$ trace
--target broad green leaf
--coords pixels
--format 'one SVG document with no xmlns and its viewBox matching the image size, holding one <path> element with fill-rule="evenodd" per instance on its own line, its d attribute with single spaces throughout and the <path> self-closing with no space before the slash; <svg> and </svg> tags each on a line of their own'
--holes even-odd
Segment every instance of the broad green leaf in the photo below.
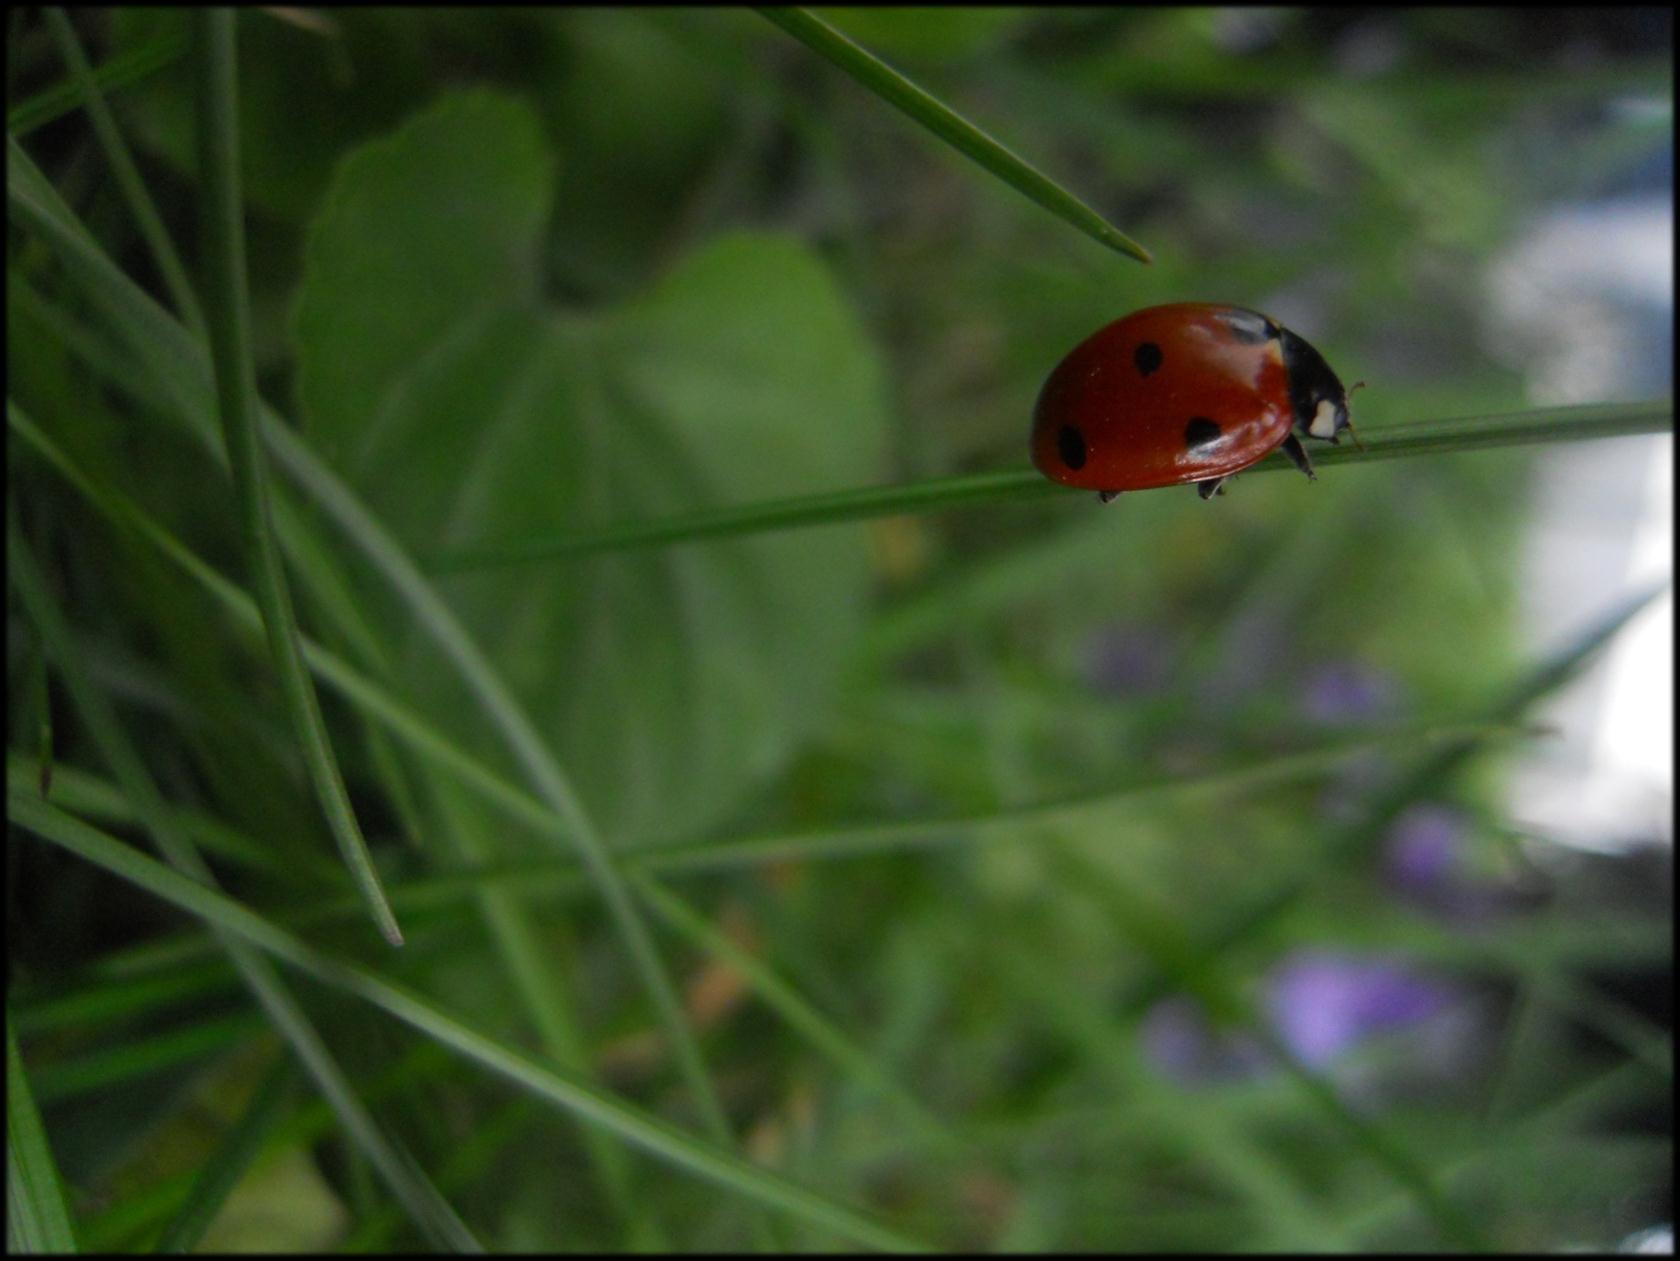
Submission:
<svg viewBox="0 0 1680 1261">
<path fill-rule="evenodd" d="M 643 282 L 669 249 L 669 236 L 688 226 L 716 180 L 709 177 L 707 163 L 716 163 L 736 79 L 720 69 L 690 37 L 704 14 L 574 8 L 551 16 L 559 66 L 554 91 L 541 102 L 556 134 L 565 137 L 565 178 L 557 190 L 556 216 L 546 244 L 558 277 L 571 292 L 610 293 L 621 291 L 626 282 Z"/>
<path fill-rule="evenodd" d="M 794 488 L 815 493 L 874 479 L 883 425 L 882 379 L 866 338 L 822 265 L 797 240 L 757 234 L 733 234 L 695 253 L 634 304 L 598 318 L 555 318 L 536 298 L 537 243 L 549 205 L 554 167 L 533 112 L 516 100 L 479 91 L 454 94 L 345 161 L 311 234 L 296 327 L 304 418 L 314 441 L 409 549 L 426 555 L 468 539 L 571 532 L 615 520 L 739 502 Z M 572 775 L 606 833 L 643 835 L 702 826 L 781 764 L 833 695 L 839 660 L 860 627 L 868 575 L 864 538 L 843 528 L 569 569 L 537 583 L 519 575 L 482 575 L 451 589 L 459 612 Z M 466 708 L 417 645 L 404 677 L 432 679 L 431 712 L 458 725 Z"/>
</svg>

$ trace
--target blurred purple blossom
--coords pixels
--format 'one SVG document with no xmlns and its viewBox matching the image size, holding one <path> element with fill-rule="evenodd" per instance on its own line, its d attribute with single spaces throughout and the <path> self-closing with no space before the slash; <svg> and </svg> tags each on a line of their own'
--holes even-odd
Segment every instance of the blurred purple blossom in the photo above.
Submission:
<svg viewBox="0 0 1680 1261">
<path fill-rule="evenodd" d="M 1105 694 L 1122 697 L 1160 692 L 1169 682 L 1172 665 L 1171 638 L 1160 630 L 1139 624 L 1116 623 L 1091 636 L 1085 651 L 1085 677 L 1092 688 Z"/>
<path fill-rule="evenodd" d="M 1325 949 L 1301 950 L 1279 961 L 1265 980 L 1263 1011 L 1278 1037 L 1307 1066 L 1320 1069 L 1373 1036 L 1420 1024 L 1453 1004 L 1458 991 L 1397 960 L 1365 958 Z M 1156 1004 L 1145 1017 L 1140 1032 L 1146 1056 L 1167 1076 L 1187 1086 L 1256 1076 L 1265 1071 L 1269 1058 L 1254 1037 L 1243 1032 L 1223 1033 L 1213 1029 L 1194 1000 L 1179 995 Z"/>
<path fill-rule="evenodd" d="M 1219 1033 L 1210 1026 L 1199 1003 L 1185 996 L 1175 996 L 1156 1003 L 1145 1016 L 1140 1031 L 1145 1054 L 1167 1076 L 1185 1086 L 1255 1077 L 1267 1064 L 1265 1052 L 1251 1035 L 1240 1033 Z"/>
<path fill-rule="evenodd" d="M 1395 889 L 1403 894 L 1425 896 L 1444 888 L 1458 871 L 1465 838 L 1466 822 L 1462 814 L 1446 806 L 1425 802 L 1410 807 L 1395 822 L 1388 833 L 1384 854 L 1385 875 Z"/>
<path fill-rule="evenodd" d="M 1362 959 L 1324 950 L 1302 951 L 1282 962 L 1269 977 L 1266 1008 L 1279 1036 L 1306 1065 L 1321 1068 L 1352 1047 L 1374 1035 L 1416 1024 L 1444 1009 L 1453 997 L 1452 989 L 1400 963 L 1387 960 Z"/>
<path fill-rule="evenodd" d="M 1401 685 L 1392 673 L 1356 661 L 1344 660 L 1323 663 L 1313 670 L 1306 679 L 1301 700 L 1302 711 L 1307 718 L 1327 726 L 1338 726 L 1395 716 L 1404 709 Z"/>
<path fill-rule="evenodd" d="M 1383 876 L 1388 886 L 1401 897 L 1459 925 L 1472 925 L 1504 912 L 1515 911 L 1532 902 L 1534 889 L 1525 889 L 1520 879 L 1477 879 L 1469 873 L 1465 859 L 1469 835 L 1469 821 L 1461 812 L 1437 803 L 1424 802 L 1411 806 L 1390 827 L 1383 853 Z"/>
</svg>

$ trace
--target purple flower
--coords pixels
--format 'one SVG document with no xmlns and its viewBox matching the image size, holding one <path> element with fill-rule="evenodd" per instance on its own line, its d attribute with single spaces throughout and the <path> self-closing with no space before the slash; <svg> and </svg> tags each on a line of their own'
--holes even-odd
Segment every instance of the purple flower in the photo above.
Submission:
<svg viewBox="0 0 1680 1261">
<path fill-rule="evenodd" d="M 1268 980 L 1266 1010 L 1279 1036 L 1301 1061 L 1311 1067 L 1322 1067 L 1352 1047 L 1374 1035 L 1416 1024 L 1436 1014 L 1453 1000 L 1453 990 L 1397 962 L 1358 958 L 1323 950 L 1301 951 L 1280 964 Z"/>
<path fill-rule="evenodd" d="M 1403 894 L 1422 896 L 1444 889 L 1457 873 L 1465 834 L 1465 819 L 1458 811 L 1438 804 L 1425 802 L 1411 807 L 1396 820 L 1388 833 L 1384 854 L 1385 874 L 1392 885 Z"/>
<path fill-rule="evenodd" d="M 1307 678 L 1301 701 L 1302 710 L 1307 718 L 1327 726 L 1340 726 L 1394 715 L 1403 708 L 1400 684 L 1391 673 L 1355 661 L 1334 661 L 1321 664 Z"/>
<path fill-rule="evenodd" d="M 1246 1034 L 1218 1033 L 1210 1026 L 1199 1004 L 1186 996 L 1177 996 L 1157 1002 L 1144 1017 L 1140 1032 L 1145 1055 L 1168 1077 L 1186 1086 L 1241 1079 L 1256 1075 L 1266 1067 L 1266 1055 L 1256 1040 Z"/>
<path fill-rule="evenodd" d="M 1467 817 L 1450 807 L 1426 802 L 1411 807 L 1396 820 L 1388 833 L 1384 853 L 1384 880 L 1399 896 L 1455 924 L 1470 926 L 1531 906 L 1537 891 L 1509 878 L 1478 879 L 1466 872 L 1464 860 L 1468 830 Z"/>
<path fill-rule="evenodd" d="M 1172 664 L 1169 644 L 1172 640 L 1161 631 L 1134 624 L 1116 624 L 1093 636 L 1086 649 L 1085 672 L 1087 680 L 1094 689 L 1110 695 L 1123 697 L 1160 692 L 1169 681 Z"/>
</svg>

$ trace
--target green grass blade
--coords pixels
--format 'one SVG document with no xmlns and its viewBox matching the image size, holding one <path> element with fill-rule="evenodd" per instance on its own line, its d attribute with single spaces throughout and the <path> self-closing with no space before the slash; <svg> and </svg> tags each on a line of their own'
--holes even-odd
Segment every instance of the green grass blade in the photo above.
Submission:
<svg viewBox="0 0 1680 1261">
<path fill-rule="evenodd" d="M 1042 966 L 1027 952 L 988 937 L 979 945 L 989 966 L 1005 981 L 1014 1000 L 1038 1009 L 1056 1034 L 1072 1043 L 1107 1078 L 1116 1097 L 1138 1101 L 1144 1110 L 1142 1120 L 1179 1148 L 1184 1159 L 1202 1163 L 1256 1206 L 1258 1219 L 1267 1222 L 1272 1238 L 1254 1243 L 1256 1251 L 1352 1251 L 1353 1237 L 1340 1230 L 1233 1113 L 1164 1078 L 1145 1059 L 1140 1039 L 1100 1003 L 1092 1003 L 1078 989 L 1046 984 Z"/>
<path fill-rule="evenodd" d="M 742 505 L 641 522 L 627 522 L 584 533 L 554 537 L 468 544 L 430 558 L 426 567 L 433 572 L 456 572 L 502 565 L 561 559 L 634 548 L 705 541 L 764 531 L 799 528 L 906 513 L 936 511 L 963 505 L 1040 498 L 1069 492 L 1030 470 L 963 475 L 896 486 L 865 488 Z M 1529 444 L 1591 440 L 1667 431 L 1673 424 L 1672 401 L 1656 401 L 1554 408 L 1481 417 L 1435 420 L 1385 428 L 1363 435 L 1364 451 L 1345 444 L 1312 452 L 1316 467 L 1463 452 Z M 1244 476 L 1295 468 L 1283 455 L 1272 455 L 1245 472 Z"/>
<path fill-rule="evenodd" d="M 759 8 L 762 15 L 938 137 L 1046 209 L 1104 245 L 1144 263 L 1152 262 L 1149 252 L 1104 219 L 1097 212 L 921 88 L 805 8 Z"/>
<path fill-rule="evenodd" d="M 1233 987 L 1219 957 L 1201 947 L 1179 923 L 1114 874 L 1082 854 L 1066 847 L 1053 851 L 1071 888 L 1081 888 L 1101 900 L 1108 920 L 1177 988 L 1196 997 L 1217 1021 L 1238 1020 L 1274 1056 L 1317 1109 L 1413 1196 L 1417 1206 L 1454 1245 L 1474 1251 L 1486 1251 L 1486 1242 L 1468 1217 L 1445 1197 L 1412 1153 L 1388 1132 L 1356 1115 L 1317 1074 L 1304 1065 Z"/>
<path fill-rule="evenodd" d="M 155 1034 L 146 1035 L 42 1066 L 36 1077 L 39 1100 L 50 1105 L 82 1095 L 128 1085 L 140 1089 L 145 1078 L 153 1074 L 204 1060 L 259 1035 L 265 1027 L 258 1012 L 245 1010 L 229 1016 L 207 1019 Z"/>
<path fill-rule="evenodd" d="M 295 1073 L 289 1061 L 281 1059 L 254 1090 L 239 1119 L 204 1164 L 190 1194 L 157 1241 L 154 1252 L 168 1254 L 192 1252 L 238 1182 L 249 1169 L 288 1110 Z"/>
<path fill-rule="evenodd" d="M 264 434 L 273 453 L 411 607 L 417 622 L 455 664 L 468 687 L 550 809 L 567 822 L 563 837 L 584 851 L 586 869 L 598 885 L 676 1053 L 680 1067 L 708 1123 L 721 1138 L 728 1126 L 657 950 L 604 845 L 560 767 L 478 649 L 415 565 L 343 484 L 280 421 L 264 411 Z M 174 407 L 206 442 L 205 368 L 201 350 L 185 332 L 113 265 L 21 149 L 14 142 L 8 146 L 8 206 L 15 218 L 47 238 L 76 278 L 128 339 Z"/>
<path fill-rule="evenodd" d="M 1207 920 L 1211 927 L 1199 935 L 1204 950 L 1215 955 L 1249 940 L 1275 921 L 1330 874 L 1367 850 L 1409 804 L 1432 797 L 1439 783 L 1459 768 L 1479 746 L 1474 739 L 1456 739 L 1427 755 L 1364 809 L 1362 816 L 1333 831 L 1322 843 L 1248 899 Z M 1506 687 L 1489 707 L 1490 722 L 1509 722 L 1574 675 L 1637 614 L 1668 587 L 1666 581 L 1627 600 L 1587 627 L 1575 640 Z M 1169 990 L 1170 983 L 1160 973 L 1130 989 L 1116 1007 L 1134 1017 Z"/>
<path fill-rule="evenodd" d="M 92 79 L 101 91 L 115 90 L 143 79 L 175 62 L 186 52 L 187 42 L 184 37 L 172 35 L 160 38 L 113 57 L 92 72 Z M 37 93 L 8 111 L 7 129 L 11 136 L 19 138 L 71 112 L 86 99 L 81 83 L 72 79 Z"/>
<path fill-rule="evenodd" d="M 1445 1195 L 1433 1176 L 1400 1140 L 1350 1107 L 1320 1075 L 1306 1066 L 1262 1019 L 1249 1021 L 1247 1028 L 1305 1092 L 1311 1101 L 1352 1139 L 1376 1163 L 1387 1169 L 1396 1182 L 1408 1191 L 1445 1239 L 1456 1247 L 1472 1252 L 1490 1252 L 1489 1242 L 1470 1216 Z"/>
<path fill-rule="evenodd" d="M 898 1083 L 869 1055 L 762 960 L 743 949 L 682 901 L 644 874 L 632 874 L 632 880 L 646 900 L 678 932 L 736 970 L 767 1005 L 824 1056 L 895 1109 L 895 1116 L 917 1132 L 918 1136 L 948 1154 L 963 1154 L 967 1145 L 951 1129 Z"/>
<path fill-rule="evenodd" d="M 189 913 L 214 924 L 330 986 L 359 997 L 411 1027 L 536 1095 L 622 1136 L 660 1158 L 818 1228 L 832 1230 L 857 1243 L 889 1250 L 923 1251 L 923 1246 L 832 1200 L 749 1163 L 723 1149 L 693 1137 L 548 1064 L 456 1020 L 427 999 L 354 962 L 318 950 L 227 896 L 193 881 L 24 792 L 8 792 L 8 810 L 11 821 Z"/>
<path fill-rule="evenodd" d="M 1430 727 L 1412 727 L 1288 755 L 1269 755 L 1245 765 L 1180 776 L 1149 779 L 1080 796 L 969 815 L 859 825 L 718 841 L 695 841 L 631 850 L 630 861 L 636 870 L 665 873 L 718 870 L 778 861 L 841 858 L 948 843 L 965 838 L 1012 837 L 1033 826 L 1061 822 L 1083 812 L 1124 808 L 1142 798 L 1162 798 L 1251 789 L 1323 773 L 1362 752 L 1386 746 L 1409 750 L 1437 744 L 1455 745 L 1518 731 L 1507 724 L 1443 724 Z"/>
<path fill-rule="evenodd" d="M 265 434 L 277 459 L 383 576 L 410 609 L 418 625 L 449 658 L 484 713 L 502 737 L 546 806 L 562 821 L 565 839 L 575 847 L 586 871 L 604 901 L 642 983 L 652 1000 L 683 1076 L 714 1138 L 726 1146 L 731 1140 L 730 1129 L 669 976 L 617 864 L 562 768 L 474 641 L 416 565 L 350 490 L 286 427 L 269 416 Z"/>
<path fill-rule="evenodd" d="M 410 559 L 348 489 L 278 419 L 263 410 L 264 436 L 272 452 L 410 606 L 418 625 L 440 646 L 547 804 L 567 824 L 564 836 L 584 852 L 586 869 L 598 885 L 678 1056 L 678 1062 L 711 1126 L 724 1133 L 725 1120 L 698 1053 L 656 949 L 604 845 L 560 767 L 464 629 Z M 8 208 L 15 218 L 47 239 L 91 298 L 134 345 L 134 351 L 178 413 L 204 441 L 213 443 L 205 403 L 207 373 L 200 347 L 146 295 L 115 267 L 18 145 L 8 144 Z"/>
<path fill-rule="evenodd" d="M 272 526 L 263 451 L 258 432 L 239 174 L 234 18 L 232 9 L 212 9 L 195 14 L 198 48 L 200 172 L 208 205 L 204 214 L 204 260 L 210 291 L 210 337 L 220 415 L 239 508 L 245 549 L 282 692 L 301 746 L 312 784 L 346 863 L 384 937 L 400 947 L 402 937 L 349 801 L 313 687 L 301 659 L 296 621 Z"/>
<path fill-rule="evenodd" d="M 21 1057 L 9 1008 L 6 1023 L 7 1056 L 6 1083 L 8 1124 L 7 1139 L 7 1240 L 9 1254 L 64 1254 L 78 1252 L 62 1184 Z"/>
<path fill-rule="evenodd" d="M 311 1074 L 351 1134 L 421 1230 L 438 1245 L 461 1251 L 480 1251 L 477 1242 L 411 1158 L 382 1134 L 320 1037 L 268 961 L 238 941 L 224 940 L 224 948 L 273 1024 Z M 191 881 L 210 888 L 214 877 L 194 846 L 175 829 L 161 797 L 132 742 L 127 739 L 107 699 L 92 684 L 63 622 L 14 526 L 9 524 L 7 541 L 8 569 L 27 613 L 38 628 L 97 747 L 117 775 L 126 796 L 162 853 Z"/>
<path fill-rule="evenodd" d="M 687 841 L 636 850 L 623 859 L 626 870 L 667 873 L 714 871 L 780 860 L 845 857 L 945 843 L 969 836 L 1008 835 L 1032 824 L 1052 822 L 1076 812 L 1121 806 L 1140 797 L 1249 789 L 1320 773 L 1359 753 L 1382 747 L 1418 748 L 1438 744 L 1454 745 L 1525 731 L 1503 720 L 1476 724 L 1435 724 L 1397 729 L 1292 754 L 1265 757 L 1248 765 L 1136 783 L 1060 800 L 974 815 L 828 828 L 800 834 L 776 834 L 725 841 Z M 305 639 L 305 659 L 324 681 L 433 765 L 457 777 L 522 822 L 556 838 L 566 835 L 567 819 L 465 753 L 337 656 Z M 249 629 L 255 626 L 256 612 L 250 600 L 145 515 L 113 493 L 99 490 L 14 404 L 8 403 L 8 423 L 115 522 L 134 529 L 179 565 Z"/>
<path fill-rule="evenodd" d="M 42 13 L 60 48 L 121 193 L 182 318 L 196 335 L 203 336 L 204 317 L 180 258 L 108 106 L 101 89 L 65 11 L 57 6 L 46 8 Z"/>
<path fill-rule="evenodd" d="M 527 563 L 659 545 L 706 541 L 753 533 L 815 526 L 913 512 L 936 511 L 968 504 L 1046 497 L 1064 489 L 1031 472 L 995 472 L 936 479 L 905 485 L 864 488 L 794 497 L 674 516 L 660 520 L 621 523 L 585 533 L 493 543 L 468 544 L 428 559 L 425 567 L 431 572 L 457 572 L 508 564 Z"/>
</svg>

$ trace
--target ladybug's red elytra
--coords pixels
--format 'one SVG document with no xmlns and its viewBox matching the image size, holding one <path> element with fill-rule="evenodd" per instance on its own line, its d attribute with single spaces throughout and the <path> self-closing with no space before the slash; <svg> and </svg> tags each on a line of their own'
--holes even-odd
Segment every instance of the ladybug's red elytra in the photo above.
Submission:
<svg viewBox="0 0 1680 1261">
<path fill-rule="evenodd" d="M 1033 463 L 1047 478 L 1066 485 L 1098 491 L 1105 502 L 1122 492 L 1195 482 L 1203 499 L 1218 493 L 1224 480 L 1279 448 L 1312 480 L 1312 465 L 1298 434 L 1335 443 L 1348 424 L 1347 391 L 1317 350 L 1293 332 L 1259 312 L 1226 304 L 1178 303 L 1142 309 L 1103 327 L 1070 352 L 1048 377 L 1037 399 L 1031 443 Z"/>
</svg>

